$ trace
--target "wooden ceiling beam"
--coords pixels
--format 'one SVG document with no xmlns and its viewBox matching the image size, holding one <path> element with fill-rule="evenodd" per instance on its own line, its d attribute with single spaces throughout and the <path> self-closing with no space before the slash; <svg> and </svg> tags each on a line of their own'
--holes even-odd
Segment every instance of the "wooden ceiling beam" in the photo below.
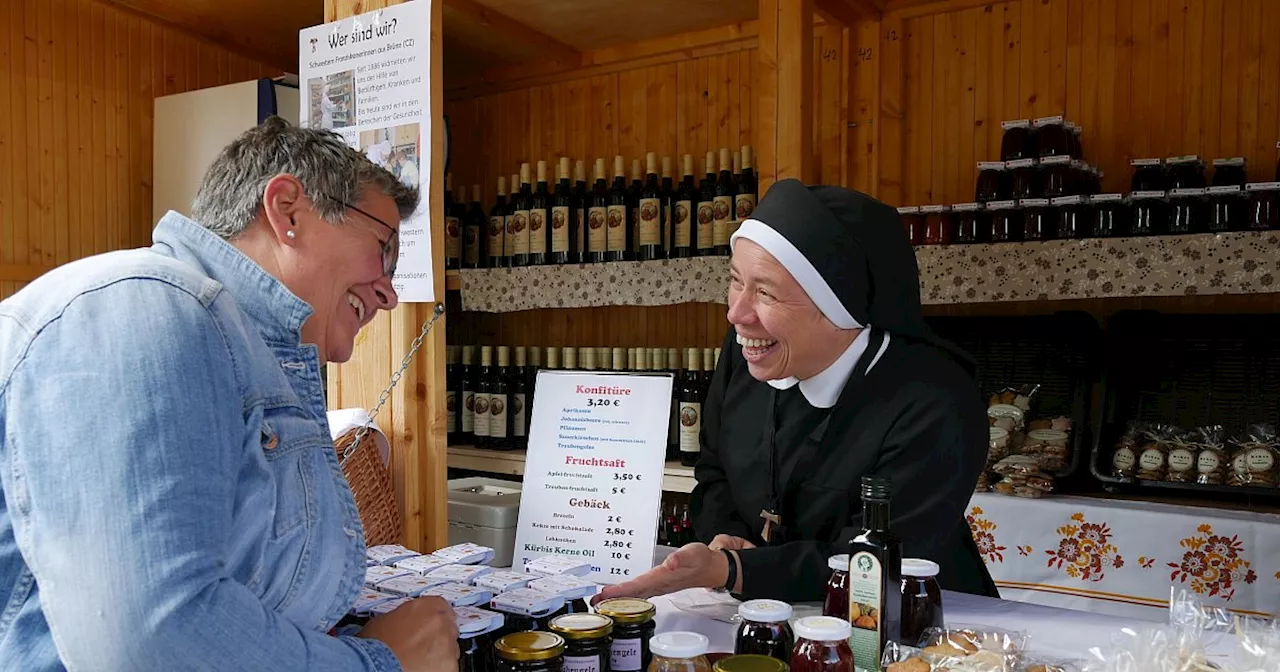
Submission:
<svg viewBox="0 0 1280 672">
<path fill-rule="evenodd" d="M 485 27 L 497 35 L 533 46 L 541 50 L 546 60 L 559 63 L 566 67 L 580 67 L 582 63 L 582 53 L 572 47 L 473 0 L 443 0 L 446 10 L 463 16 Z"/>
<path fill-rule="evenodd" d="M 861 22 L 871 20 L 878 20 L 882 14 L 884 0 L 813 0 L 814 12 L 826 20 L 847 26 L 853 26 Z"/>
<path fill-rule="evenodd" d="M 889 0 L 884 8 L 884 15 L 902 19 L 908 19 L 916 17 L 950 12 L 997 4 L 1004 0 Z"/>
</svg>

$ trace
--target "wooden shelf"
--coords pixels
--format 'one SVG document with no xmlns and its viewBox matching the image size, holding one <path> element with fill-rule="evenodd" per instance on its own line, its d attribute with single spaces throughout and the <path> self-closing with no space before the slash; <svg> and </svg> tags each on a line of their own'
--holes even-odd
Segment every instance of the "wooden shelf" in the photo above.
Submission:
<svg viewBox="0 0 1280 672">
<path fill-rule="evenodd" d="M 916 249 L 924 305 L 1137 297 L 1264 294 L 1280 292 L 1280 232 L 1264 232 L 970 245 L 929 246 Z M 729 265 L 727 256 L 655 261 L 467 270 L 458 272 L 463 311 L 502 313 L 544 308 L 574 308 L 612 306 L 658 306 L 691 303 L 726 303 Z"/>
<path fill-rule="evenodd" d="M 461 283 L 460 272 L 457 270 L 445 270 L 445 287 L 446 291 L 457 291 L 461 290 Z"/>
<path fill-rule="evenodd" d="M 526 457 L 526 451 L 497 451 L 480 449 L 470 446 L 449 446 L 448 451 L 448 467 L 495 474 L 523 476 Z M 663 479 L 663 490 L 668 492 L 691 493 L 695 484 L 692 467 L 683 466 L 677 461 L 666 462 Z"/>
</svg>

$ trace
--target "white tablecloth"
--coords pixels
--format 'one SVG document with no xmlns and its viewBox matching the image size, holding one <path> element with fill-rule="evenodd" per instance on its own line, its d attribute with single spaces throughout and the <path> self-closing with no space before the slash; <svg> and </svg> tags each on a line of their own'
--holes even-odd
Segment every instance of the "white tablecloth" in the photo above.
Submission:
<svg viewBox="0 0 1280 672">
<path fill-rule="evenodd" d="M 1280 515 L 1136 502 L 1075 497 L 1054 497 L 1038 500 L 979 493 L 971 501 L 967 519 L 1003 598 L 1143 620 L 1165 620 L 1172 586 L 1183 587 L 1198 594 L 1206 604 L 1248 614 L 1269 614 L 1280 610 Z"/>
</svg>

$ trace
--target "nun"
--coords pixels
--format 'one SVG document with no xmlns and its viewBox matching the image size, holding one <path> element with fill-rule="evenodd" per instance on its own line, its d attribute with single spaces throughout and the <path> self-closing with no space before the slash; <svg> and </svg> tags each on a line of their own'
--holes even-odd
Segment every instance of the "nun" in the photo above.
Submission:
<svg viewBox="0 0 1280 672">
<path fill-rule="evenodd" d="M 770 598 L 793 602 L 822 600 L 830 556 L 847 552 L 848 542 L 862 530 L 859 482 L 863 475 L 882 476 L 892 484 L 891 527 L 902 540 L 904 557 L 928 558 L 940 564 L 942 589 L 998 597 L 963 515 L 986 459 L 989 426 L 969 355 L 932 333 L 923 319 L 916 259 L 894 208 L 848 189 L 783 180 L 774 184 L 753 214 L 732 237 L 731 277 L 728 295 L 728 331 L 705 404 L 691 509 L 698 542 L 679 549 L 654 569 L 630 581 L 606 588 L 599 597 L 649 597 L 696 586 L 730 591 L 746 599 Z"/>
</svg>

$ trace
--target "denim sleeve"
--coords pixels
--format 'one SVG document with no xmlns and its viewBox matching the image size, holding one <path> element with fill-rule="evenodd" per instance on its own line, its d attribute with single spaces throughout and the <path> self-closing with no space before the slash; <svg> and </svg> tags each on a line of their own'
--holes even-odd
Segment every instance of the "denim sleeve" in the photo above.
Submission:
<svg viewBox="0 0 1280 672">
<path fill-rule="evenodd" d="M 19 548 L 37 583 L 41 605 L 60 657 L 69 669 L 399 670 L 401 665 L 381 642 L 331 636 L 283 619 L 225 571 L 238 473 L 254 446 L 246 445 L 243 394 L 227 342 L 208 304 L 232 299 L 209 288 L 209 296 L 195 296 L 162 281 L 134 279 L 118 282 L 82 295 L 37 334 L 6 388 L 8 462 L 0 470 Z"/>
</svg>

